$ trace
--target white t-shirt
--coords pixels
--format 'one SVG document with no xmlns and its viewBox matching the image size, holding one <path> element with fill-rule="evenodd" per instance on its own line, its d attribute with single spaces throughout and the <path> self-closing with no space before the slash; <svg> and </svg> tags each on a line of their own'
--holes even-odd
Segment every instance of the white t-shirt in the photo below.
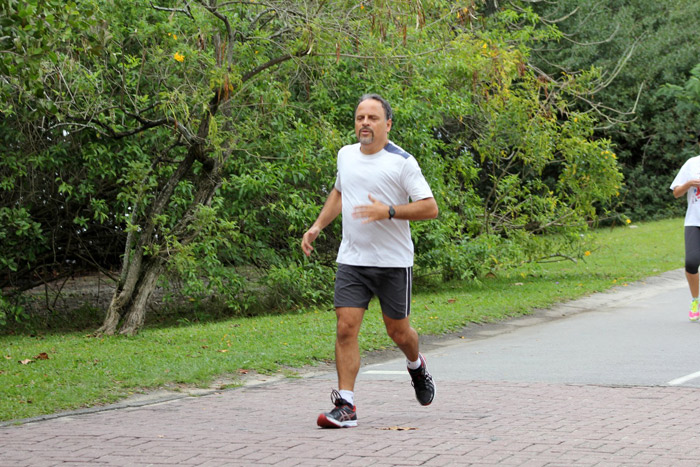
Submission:
<svg viewBox="0 0 700 467">
<path fill-rule="evenodd" d="M 342 194 L 342 239 L 337 258 L 338 263 L 359 266 L 386 267 L 413 267 L 414 250 L 408 220 L 394 219 L 386 219 L 362 224 L 364 219 L 354 219 L 352 215 L 355 206 L 371 204 L 368 194 L 386 205 L 402 205 L 410 202 L 433 197 L 432 191 L 426 181 L 415 158 L 390 141 L 380 152 L 368 156 L 361 152 L 359 143 L 342 147 L 338 154 L 335 188 Z"/>
<path fill-rule="evenodd" d="M 700 178 L 700 156 L 696 156 L 687 160 L 681 168 L 670 186 L 671 190 L 678 186 L 682 185 L 690 180 Z M 684 225 L 687 226 L 700 226 L 700 191 L 695 187 L 691 187 L 687 193 L 687 208 Z"/>
</svg>

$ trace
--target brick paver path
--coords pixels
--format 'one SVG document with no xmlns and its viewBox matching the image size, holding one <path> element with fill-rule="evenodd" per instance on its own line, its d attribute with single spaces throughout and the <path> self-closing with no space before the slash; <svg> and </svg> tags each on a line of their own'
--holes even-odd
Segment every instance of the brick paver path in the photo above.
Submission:
<svg viewBox="0 0 700 467">
<path fill-rule="evenodd" d="M 390 381 L 357 381 L 359 427 L 339 430 L 318 429 L 315 425 L 316 415 L 331 408 L 329 382 L 318 378 L 305 378 L 231 390 L 196 398 L 192 397 L 130 409 L 110 410 L 0 428 L 0 466 L 104 465 L 178 465 L 189 466 L 260 465 L 293 466 L 339 465 L 378 466 L 416 465 L 599 466 L 700 466 L 698 430 L 700 390 L 680 387 L 616 387 L 529 383 L 438 381 L 437 399 L 429 408 L 417 405 L 407 376 L 405 383 Z"/>
</svg>

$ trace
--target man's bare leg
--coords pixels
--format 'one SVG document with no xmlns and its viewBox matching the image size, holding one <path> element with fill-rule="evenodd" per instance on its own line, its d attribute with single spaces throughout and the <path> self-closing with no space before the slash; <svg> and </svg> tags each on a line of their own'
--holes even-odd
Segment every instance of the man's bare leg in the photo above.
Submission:
<svg viewBox="0 0 700 467">
<path fill-rule="evenodd" d="M 386 328 L 389 335 L 405 355 L 410 366 L 408 371 L 411 376 L 413 386 L 416 393 L 416 397 L 420 404 L 425 406 L 431 404 L 434 398 L 436 389 L 435 384 L 425 365 L 425 359 L 419 354 L 419 340 L 417 332 L 410 326 L 410 322 L 408 317 L 401 319 L 393 319 L 383 315 Z"/>
<path fill-rule="evenodd" d="M 343 390 L 354 391 L 354 386 L 361 362 L 358 339 L 359 333 L 365 310 L 364 308 L 336 307 L 337 325 L 335 351 L 339 390 Z"/>
<path fill-rule="evenodd" d="M 336 357 L 336 366 L 339 389 L 333 391 L 331 397 L 336 407 L 329 412 L 320 414 L 316 423 L 323 428 L 340 428 L 357 426 L 357 418 L 354 403 L 354 386 L 360 365 L 360 357 L 358 337 L 365 309 L 348 307 L 336 307 L 337 324 L 335 349 Z"/>
<path fill-rule="evenodd" d="M 408 317 L 401 319 L 393 319 L 382 314 L 388 335 L 402 351 L 408 360 L 412 362 L 418 360 L 419 356 L 419 340 L 417 332 L 410 325 L 410 321 Z"/>
</svg>

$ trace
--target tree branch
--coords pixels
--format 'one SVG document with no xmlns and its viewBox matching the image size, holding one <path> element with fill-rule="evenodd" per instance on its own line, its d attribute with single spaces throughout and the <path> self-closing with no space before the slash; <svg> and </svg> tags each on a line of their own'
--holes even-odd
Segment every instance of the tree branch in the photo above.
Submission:
<svg viewBox="0 0 700 467">
<path fill-rule="evenodd" d="M 191 12 L 189 4 L 189 0 L 185 2 L 185 9 L 181 9 L 164 7 L 154 5 L 152 1 L 149 2 L 152 8 L 159 11 L 165 11 L 185 14 L 187 16 L 192 19 L 195 19 Z"/>
<path fill-rule="evenodd" d="M 310 55 L 312 46 L 311 44 L 307 51 L 299 52 L 292 54 L 287 54 L 280 56 L 265 63 L 244 74 L 241 78 L 241 82 L 244 83 L 263 71 L 276 65 L 284 62 L 291 59 L 296 58 L 302 57 L 305 55 Z"/>
</svg>

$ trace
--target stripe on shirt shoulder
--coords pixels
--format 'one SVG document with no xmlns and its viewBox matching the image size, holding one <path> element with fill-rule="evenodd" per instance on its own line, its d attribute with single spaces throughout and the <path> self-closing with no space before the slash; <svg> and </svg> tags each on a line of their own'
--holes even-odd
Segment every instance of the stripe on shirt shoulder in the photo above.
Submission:
<svg viewBox="0 0 700 467">
<path fill-rule="evenodd" d="M 398 146 L 391 142 L 388 142 L 384 149 L 388 152 L 399 155 L 405 159 L 412 157 L 413 156 Z"/>
</svg>

